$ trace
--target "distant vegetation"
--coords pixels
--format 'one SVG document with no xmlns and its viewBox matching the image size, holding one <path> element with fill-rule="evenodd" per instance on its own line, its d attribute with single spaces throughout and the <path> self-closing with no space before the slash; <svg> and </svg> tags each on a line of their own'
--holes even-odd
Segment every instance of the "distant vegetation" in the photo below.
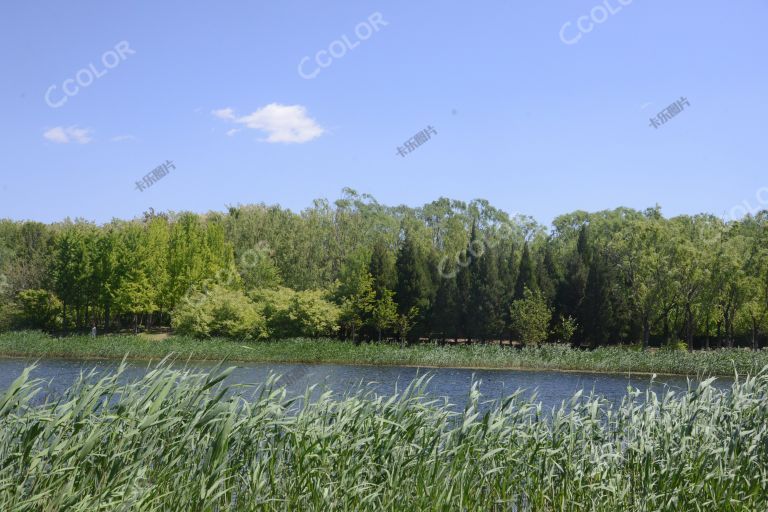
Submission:
<svg viewBox="0 0 768 512">
<path fill-rule="evenodd" d="M 62 397 L 42 402 L 38 399 L 43 383 L 22 375 L 0 398 L 0 509 L 7 511 L 70 510 L 374 510 L 391 511 L 438 510 L 634 511 L 665 510 L 768 510 L 768 375 L 763 373 L 720 392 L 706 381 L 686 394 L 634 392 L 615 405 L 579 394 L 550 417 L 518 395 L 484 408 L 475 387 L 464 412 L 454 413 L 440 401 L 429 402 L 419 394 L 419 383 L 394 398 L 354 395 L 336 399 L 328 392 L 312 402 L 296 402 L 268 384 L 258 394 L 221 387 L 225 375 L 198 375 L 159 367 L 140 380 L 122 385 L 115 375 L 100 379 L 93 375 L 77 382 Z"/>
<path fill-rule="evenodd" d="M 220 336 L 249 340 L 299 336 L 413 342 L 420 339 L 485 341 L 514 340 L 530 345 L 548 341 L 587 346 L 627 343 L 685 348 L 763 346 L 768 330 L 768 213 L 726 223 L 710 214 L 664 218 L 658 208 L 638 211 L 625 208 L 594 213 L 576 212 L 558 217 L 549 229 L 524 216 L 511 217 L 480 199 L 467 203 L 443 198 L 419 208 L 383 206 L 370 197 L 348 190 L 333 204 L 321 199 L 300 214 L 276 206 L 250 205 L 207 214 L 147 212 L 142 219 L 97 225 L 80 220 L 47 225 L 35 222 L 0 221 L 0 329 L 41 329 L 51 332 L 87 332 L 94 323 L 100 332 L 172 326 L 177 332 L 203 338 Z"/>
<path fill-rule="evenodd" d="M 577 350 L 564 345 L 546 344 L 516 350 L 496 345 L 477 344 L 454 346 L 445 346 L 422 344 L 403 347 L 398 344 L 373 342 L 360 344 L 332 339 L 294 338 L 276 341 L 238 342 L 220 338 L 202 340 L 183 336 L 173 336 L 163 339 L 126 335 L 110 335 L 93 339 L 87 336 L 52 337 L 38 332 L 0 333 L 0 356 L 87 359 L 101 358 L 120 359 L 124 357 L 157 361 L 171 354 L 181 360 L 305 363 L 324 363 L 409 366 L 591 371 L 595 372 L 676 374 L 697 377 L 712 375 L 733 376 L 735 371 L 742 375 L 755 374 L 768 365 L 768 350 L 724 349 L 691 352 L 669 349 L 641 352 L 638 347 L 602 347 L 592 350 Z"/>
</svg>

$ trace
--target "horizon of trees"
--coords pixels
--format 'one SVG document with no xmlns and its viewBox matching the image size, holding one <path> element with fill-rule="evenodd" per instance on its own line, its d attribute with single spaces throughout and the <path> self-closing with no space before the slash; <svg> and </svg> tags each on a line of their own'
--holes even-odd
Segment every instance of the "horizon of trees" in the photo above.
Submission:
<svg viewBox="0 0 768 512">
<path fill-rule="evenodd" d="M 316 200 L 312 207 L 296 213 L 278 206 L 242 205 L 207 214 L 147 212 L 133 221 L 114 220 L 101 226 L 79 219 L 50 224 L 28 221 L 0 220 L 0 330 L 30 328 L 59 332 L 82 332 L 95 325 L 106 331 L 167 326 L 199 336 L 225 335 L 256 339 L 301 335 L 364 339 L 500 341 L 513 340 L 528 344 L 557 340 L 583 346 L 633 343 L 704 348 L 741 345 L 757 348 L 764 344 L 768 328 L 768 211 L 728 222 L 708 214 L 664 218 L 658 206 L 641 211 L 625 208 L 590 213 L 581 211 L 560 215 L 548 229 L 522 214 L 512 217 L 481 199 L 465 202 L 442 198 L 418 208 L 380 205 L 372 196 L 346 189 L 338 201 Z"/>
</svg>

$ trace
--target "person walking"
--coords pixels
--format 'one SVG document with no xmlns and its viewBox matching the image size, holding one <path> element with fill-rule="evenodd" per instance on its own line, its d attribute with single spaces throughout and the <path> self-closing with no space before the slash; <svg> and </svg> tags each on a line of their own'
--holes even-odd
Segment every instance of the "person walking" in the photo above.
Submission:
<svg viewBox="0 0 768 512">
<path fill-rule="evenodd" d="M 90 334 L 91 337 L 94 338 L 96 337 L 97 333 L 97 329 L 95 324 L 93 324 Z"/>
</svg>

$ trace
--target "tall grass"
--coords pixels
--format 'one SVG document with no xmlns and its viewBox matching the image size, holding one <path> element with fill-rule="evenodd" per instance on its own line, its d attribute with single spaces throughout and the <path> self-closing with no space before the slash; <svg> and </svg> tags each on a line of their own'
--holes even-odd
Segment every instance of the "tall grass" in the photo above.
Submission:
<svg viewBox="0 0 768 512">
<path fill-rule="evenodd" d="M 387 398 L 361 392 L 338 398 L 322 392 L 315 400 L 289 398 L 270 381 L 257 389 L 232 388 L 224 382 L 231 369 L 204 375 L 160 365 L 136 382 L 121 383 L 120 373 L 104 377 L 84 375 L 61 397 L 41 399 L 42 384 L 25 371 L 0 398 L 0 511 L 119 510 L 214 511 L 233 510 L 607 510 L 767 510 L 768 501 L 768 371 L 738 381 L 725 393 L 713 388 L 709 379 L 685 394 L 630 391 L 616 406 L 580 393 L 549 415 L 517 394 L 483 409 L 476 385 L 464 413 L 452 412 L 444 403 L 423 397 L 423 379 L 398 395 Z"/>
<path fill-rule="evenodd" d="M 358 345 L 340 340 L 299 338 L 273 341 L 243 342 L 219 339 L 205 340 L 176 336 L 161 340 L 126 335 L 102 336 L 94 339 L 87 336 L 57 338 L 38 332 L 0 333 L 0 356 L 57 357 L 78 359 L 101 358 L 122 359 L 128 353 L 132 359 L 157 360 L 172 354 L 184 359 L 216 361 L 324 363 L 456 367 L 577 370 L 624 373 L 675 374 L 696 376 L 709 375 L 732 375 L 734 371 L 755 374 L 768 364 L 768 350 L 729 349 L 706 351 L 672 351 L 642 352 L 620 347 L 606 347 L 593 350 L 575 350 L 559 345 L 547 345 L 520 350 L 496 345 L 444 346 L 425 344 L 406 347 L 388 343 L 366 343 Z"/>
</svg>

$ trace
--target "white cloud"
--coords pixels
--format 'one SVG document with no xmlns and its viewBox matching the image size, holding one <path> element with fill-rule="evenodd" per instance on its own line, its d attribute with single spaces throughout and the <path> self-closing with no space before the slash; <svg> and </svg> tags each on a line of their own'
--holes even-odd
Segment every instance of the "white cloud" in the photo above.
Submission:
<svg viewBox="0 0 768 512">
<path fill-rule="evenodd" d="M 233 129 L 235 128 L 228 130 L 226 133 L 227 136 L 232 136 L 241 130 L 239 129 Z"/>
<path fill-rule="evenodd" d="M 230 108 L 219 109 L 212 112 L 215 117 L 241 124 L 248 128 L 265 132 L 269 135 L 263 141 L 273 143 L 305 143 L 320 136 L 326 131 L 307 115 L 306 108 L 300 105 L 284 105 L 272 103 L 250 114 L 240 117 L 235 116 L 234 111 Z"/>
<path fill-rule="evenodd" d="M 137 141 L 137 138 L 132 135 L 128 134 L 126 135 L 119 135 L 111 138 L 111 141 L 115 142 L 132 141 Z"/>
<path fill-rule="evenodd" d="M 60 143 L 64 144 L 74 142 L 81 144 L 86 144 L 92 141 L 90 130 L 75 126 L 65 127 L 59 126 L 45 131 L 43 135 L 46 139 L 56 143 Z"/>
<path fill-rule="evenodd" d="M 215 110 L 211 113 L 216 117 L 222 119 L 230 120 L 234 120 L 235 118 L 233 109 L 229 108 L 225 108 L 221 109 Z"/>
</svg>

